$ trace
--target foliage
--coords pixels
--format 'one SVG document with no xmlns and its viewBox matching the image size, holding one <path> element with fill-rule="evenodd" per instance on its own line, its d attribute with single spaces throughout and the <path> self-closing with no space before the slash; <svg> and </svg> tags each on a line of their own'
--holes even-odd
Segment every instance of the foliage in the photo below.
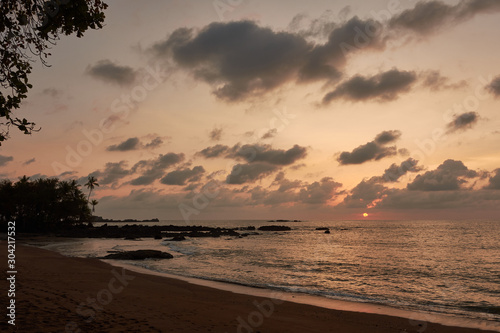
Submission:
<svg viewBox="0 0 500 333">
<path fill-rule="evenodd" d="M 68 181 L 64 181 L 54 178 L 31 180 L 25 176 L 18 181 L 14 183 L 9 180 L 4 180 L 0 181 L 0 223 L 5 224 L 9 221 L 15 221 L 17 232 L 39 232 L 59 230 L 63 228 L 83 223 L 91 220 L 91 214 L 86 197 L 75 180 Z"/>
<path fill-rule="evenodd" d="M 0 118 L 5 118 L 5 122 L 0 122 L 0 144 L 8 138 L 10 126 L 16 127 L 25 134 L 30 134 L 37 130 L 34 123 L 29 121 L 25 118 L 21 119 L 12 115 L 13 111 L 20 108 L 22 100 L 26 98 L 28 90 L 33 86 L 27 81 L 32 68 L 33 57 L 41 59 L 42 64 L 47 65 L 46 60 L 49 55 L 50 46 L 55 44 L 61 34 L 68 35 L 75 33 L 77 37 L 82 37 L 86 30 L 102 28 L 105 17 L 103 11 L 108 5 L 100 0 L 53 0 L 49 1 L 41 0 L 1 0 L 0 8 Z"/>
</svg>

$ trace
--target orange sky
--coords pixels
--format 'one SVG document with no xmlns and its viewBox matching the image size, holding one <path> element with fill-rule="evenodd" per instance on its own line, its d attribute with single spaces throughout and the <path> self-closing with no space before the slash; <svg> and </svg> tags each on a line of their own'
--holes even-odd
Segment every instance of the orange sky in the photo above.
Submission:
<svg viewBox="0 0 500 333">
<path fill-rule="evenodd" d="M 42 130 L 28 137 L 13 131 L 10 139 L 0 147 L 0 177 L 16 180 L 19 176 L 76 178 L 83 182 L 91 174 L 98 179 L 96 214 L 109 218 L 213 219 L 295 218 L 306 219 L 362 219 L 365 212 L 374 219 L 500 218 L 500 158 L 498 151 L 500 140 L 500 70 L 497 65 L 500 46 L 495 42 L 500 25 L 500 4 L 482 0 L 442 1 L 345 1 L 181 1 L 112 1 L 106 11 L 106 26 L 102 30 L 90 31 L 82 38 L 64 37 L 51 49 L 50 68 L 35 64 L 31 80 L 34 86 L 19 115 L 37 123 Z"/>
</svg>

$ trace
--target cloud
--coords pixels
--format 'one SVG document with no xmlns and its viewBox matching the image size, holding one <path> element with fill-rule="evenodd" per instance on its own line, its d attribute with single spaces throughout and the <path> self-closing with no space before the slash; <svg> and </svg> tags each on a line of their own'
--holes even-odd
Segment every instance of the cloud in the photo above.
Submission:
<svg viewBox="0 0 500 333">
<path fill-rule="evenodd" d="M 274 129 L 271 129 L 262 135 L 261 139 L 267 139 L 274 138 L 277 134 L 277 129 L 273 128 Z"/>
<path fill-rule="evenodd" d="M 238 143 L 232 147 L 218 144 L 214 146 L 206 148 L 195 154 L 207 158 L 213 158 L 222 157 L 245 161 L 249 163 L 256 162 L 264 162 L 276 165 L 290 165 L 297 161 L 306 157 L 307 153 L 307 148 L 296 145 L 287 150 L 281 149 L 274 149 L 271 145 L 265 144 L 246 144 L 242 146 Z"/>
<path fill-rule="evenodd" d="M 3 166 L 4 166 L 11 161 L 13 161 L 14 158 L 12 156 L 8 156 L 0 155 L 0 167 Z"/>
<path fill-rule="evenodd" d="M 226 177 L 226 183 L 231 184 L 242 184 L 256 181 L 261 179 L 269 175 L 278 170 L 278 166 L 267 163 L 257 162 L 259 163 L 245 164 L 238 164 L 234 165 L 232 169 L 230 174 Z"/>
<path fill-rule="evenodd" d="M 105 149 L 108 151 L 128 151 L 135 150 L 143 148 L 148 149 L 153 149 L 159 147 L 163 142 L 162 137 L 156 136 L 158 137 L 153 138 L 151 142 L 144 144 L 136 137 L 130 138 L 118 144 L 109 146 Z"/>
<path fill-rule="evenodd" d="M 393 142 L 397 140 L 401 137 L 402 133 L 400 131 L 396 130 L 391 130 L 389 131 L 384 131 L 378 134 L 375 138 L 374 142 L 380 145 L 384 145 Z"/>
<path fill-rule="evenodd" d="M 491 93 L 497 97 L 500 97 L 500 76 L 495 77 L 493 80 L 487 87 L 487 88 Z"/>
<path fill-rule="evenodd" d="M 409 172 L 414 172 L 412 173 L 418 172 L 423 170 L 423 167 L 417 165 L 418 161 L 412 158 L 408 158 L 407 160 L 403 161 L 400 165 L 392 164 L 389 168 L 385 170 L 383 175 L 379 179 L 383 182 L 395 182 L 399 180 L 403 176 Z"/>
<path fill-rule="evenodd" d="M 232 148 L 229 157 L 237 159 L 242 159 L 248 162 L 265 162 L 276 165 L 289 165 L 300 159 L 305 158 L 307 154 L 307 149 L 298 145 L 295 145 L 291 148 L 287 150 L 279 149 L 273 149 L 270 145 L 258 144 L 248 144 L 240 147 L 236 146 Z"/>
<path fill-rule="evenodd" d="M 148 143 L 144 145 L 144 148 L 149 149 L 153 149 L 158 147 L 162 145 L 163 143 L 163 139 L 160 137 L 156 137 L 152 139 L 151 142 Z"/>
<path fill-rule="evenodd" d="M 131 174 L 131 171 L 127 169 L 127 161 L 121 161 L 117 163 L 110 162 L 105 164 L 104 170 L 97 170 L 89 174 L 88 176 L 93 176 L 97 178 L 97 182 L 102 185 L 116 185 L 119 180 Z M 88 177 L 83 177 L 77 180 L 81 184 L 86 182 Z"/>
<path fill-rule="evenodd" d="M 339 156 L 337 160 L 341 165 L 356 164 L 361 164 L 373 160 L 379 160 L 386 157 L 397 155 L 397 148 L 394 146 L 383 146 L 386 144 L 397 140 L 401 135 L 401 131 L 384 131 L 378 134 L 374 140 L 363 145 L 360 145 L 351 152 L 343 151 Z"/>
<path fill-rule="evenodd" d="M 323 22 L 319 24 L 323 33 L 328 33 L 327 42 L 315 44 L 307 41 L 302 33 L 277 32 L 265 27 L 261 27 L 251 21 L 240 21 L 209 24 L 196 33 L 193 29 L 182 28 L 175 31 L 165 40 L 157 42 L 152 46 L 152 50 L 157 56 L 170 58 L 186 71 L 192 74 L 195 78 L 211 85 L 215 96 L 229 102 L 240 101 L 265 94 L 289 82 L 328 81 L 336 81 L 341 75 L 341 69 L 345 66 L 348 53 L 358 52 L 364 49 L 381 49 L 385 43 L 377 34 L 367 39 L 360 39 L 360 31 L 364 31 L 367 27 L 376 28 L 381 25 L 372 20 L 365 21 L 355 17 L 340 25 Z"/>
<path fill-rule="evenodd" d="M 53 98 L 58 98 L 64 93 L 60 90 L 55 88 L 46 88 L 42 90 L 42 94 L 45 95 L 49 96 Z"/>
<path fill-rule="evenodd" d="M 183 153 L 178 154 L 174 153 L 168 153 L 164 155 L 160 154 L 157 158 L 148 160 L 142 160 L 138 162 L 133 166 L 131 170 L 134 173 L 139 172 L 143 173 L 140 176 L 134 179 L 129 183 L 132 185 L 148 185 L 159 179 L 163 176 L 164 170 L 178 163 L 182 162 L 185 158 Z"/>
<path fill-rule="evenodd" d="M 211 141 L 220 141 L 222 137 L 223 131 L 223 129 L 221 128 L 215 128 L 209 133 L 209 137 Z"/>
<path fill-rule="evenodd" d="M 188 168 L 176 170 L 169 173 L 161 179 L 161 184 L 172 185 L 184 185 L 188 182 L 195 182 L 200 180 L 201 176 L 205 173 L 205 169 L 201 166 L 196 166 L 191 169 Z"/>
<path fill-rule="evenodd" d="M 410 71 L 401 71 L 394 69 L 367 78 L 357 75 L 341 83 L 332 91 L 326 94 L 323 99 L 323 104 L 328 104 L 334 100 L 341 99 L 349 100 L 354 102 L 374 99 L 382 102 L 391 101 L 397 99 L 400 94 L 408 91 L 417 79 L 417 73 Z"/>
<path fill-rule="evenodd" d="M 496 169 L 494 172 L 495 174 L 489 178 L 489 185 L 486 186 L 485 189 L 489 189 L 500 190 L 500 169 Z"/>
<path fill-rule="evenodd" d="M 135 150 L 140 147 L 140 142 L 138 138 L 137 137 L 133 137 L 126 140 L 120 143 L 120 144 L 108 146 L 106 149 L 108 151 L 126 151 Z"/>
<path fill-rule="evenodd" d="M 303 203 L 312 204 L 323 204 L 335 197 L 336 190 L 342 186 L 342 184 L 335 182 L 331 177 L 324 177 L 321 181 L 310 184 L 300 190 L 299 194 L 299 198 Z"/>
<path fill-rule="evenodd" d="M 122 66 L 118 65 L 107 59 L 98 62 L 94 65 L 87 67 L 86 72 L 91 76 L 102 81 L 123 86 L 131 85 L 135 81 L 136 77 L 136 72 L 133 68 L 126 66 Z"/>
<path fill-rule="evenodd" d="M 227 154 L 230 150 L 230 147 L 229 147 L 225 145 L 217 144 L 217 145 L 209 147 L 206 148 L 195 154 L 195 155 L 202 156 L 206 158 L 217 158 Z"/>
<path fill-rule="evenodd" d="M 476 112 L 467 112 L 459 115 L 455 115 L 455 118 L 448 124 L 447 125 L 447 132 L 448 134 L 453 133 L 457 131 L 461 131 L 472 128 L 472 126 L 476 124 L 478 122 L 479 118 L 479 114 Z"/>
<path fill-rule="evenodd" d="M 377 177 L 374 177 L 368 180 L 362 180 L 358 185 L 351 189 L 350 194 L 345 197 L 343 203 L 340 205 L 352 208 L 365 208 L 373 206 L 375 202 L 379 201 L 385 194 L 388 188 L 383 185 L 379 183 Z"/>
<path fill-rule="evenodd" d="M 438 31 L 443 27 L 457 24 L 473 18 L 476 14 L 485 13 L 490 13 L 500 11 L 500 2 L 493 0 L 462 0 L 455 5 L 449 5 L 439 1 L 418 2 L 414 8 L 406 10 L 390 19 L 389 23 L 389 27 L 395 29 L 405 29 L 421 35 L 429 35 Z"/>
<path fill-rule="evenodd" d="M 23 165 L 28 165 L 33 163 L 37 160 L 34 158 L 30 158 L 32 159 L 26 160 L 27 161 L 23 162 Z"/>
<path fill-rule="evenodd" d="M 450 79 L 444 76 L 438 71 L 434 70 L 430 70 L 420 74 L 420 78 L 422 81 L 422 85 L 435 91 L 439 90 L 448 89 L 458 89 L 467 86 L 467 81 L 462 81 L 455 83 L 449 83 Z"/>
<path fill-rule="evenodd" d="M 422 175 L 418 175 L 413 182 L 407 185 L 407 189 L 411 191 L 444 191 L 457 190 L 461 189 L 463 185 L 467 183 L 467 179 L 475 178 L 479 175 L 476 171 L 468 169 L 463 163 L 464 162 L 449 159 L 443 162 L 436 170 L 428 171 Z"/>
</svg>

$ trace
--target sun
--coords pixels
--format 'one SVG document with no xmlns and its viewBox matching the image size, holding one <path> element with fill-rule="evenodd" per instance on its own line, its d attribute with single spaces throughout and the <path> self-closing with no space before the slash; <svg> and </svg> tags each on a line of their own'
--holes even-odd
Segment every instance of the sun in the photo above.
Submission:
<svg viewBox="0 0 500 333">
<path fill-rule="evenodd" d="M 366 217 L 364 218 L 368 217 L 368 213 L 363 213 L 363 217 Z"/>
</svg>

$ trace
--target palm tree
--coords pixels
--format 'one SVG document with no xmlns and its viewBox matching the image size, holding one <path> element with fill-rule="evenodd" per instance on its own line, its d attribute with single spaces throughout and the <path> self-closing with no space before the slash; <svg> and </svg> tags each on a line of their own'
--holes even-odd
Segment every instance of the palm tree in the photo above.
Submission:
<svg viewBox="0 0 500 333">
<path fill-rule="evenodd" d="M 92 206 L 92 211 L 94 214 L 95 210 L 95 205 L 99 204 L 98 203 L 98 201 L 94 199 L 90 202 Z"/>
<path fill-rule="evenodd" d="M 88 201 L 90 198 L 90 197 L 92 190 L 96 187 L 94 186 L 99 186 L 98 182 L 97 184 L 97 179 L 93 176 L 89 176 L 88 178 L 88 182 L 83 186 L 86 186 L 89 190 Z"/>
</svg>

